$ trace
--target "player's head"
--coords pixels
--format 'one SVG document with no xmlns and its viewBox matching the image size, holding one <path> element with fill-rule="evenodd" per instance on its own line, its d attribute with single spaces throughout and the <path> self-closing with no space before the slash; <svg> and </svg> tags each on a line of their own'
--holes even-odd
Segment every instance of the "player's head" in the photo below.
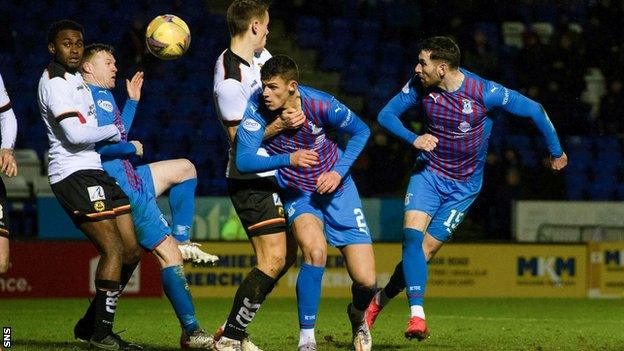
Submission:
<svg viewBox="0 0 624 351">
<path fill-rule="evenodd" d="M 448 72 L 458 69 L 460 60 L 460 51 L 458 46 L 451 38 L 443 36 L 436 36 L 424 40 L 419 44 L 420 48 L 420 52 L 418 58 L 418 62 L 415 68 L 416 75 L 418 76 L 425 87 L 434 87 L 439 85 Z"/>
<path fill-rule="evenodd" d="M 55 60 L 63 65 L 70 71 L 76 71 L 79 67 L 82 59 L 84 48 L 83 36 L 84 32 L 83 27 L 76 22 L 69 20 L 61 20 L 52 24 L 49 29 L 48 34 L 48 51 L 53 55 Z"/>
<path fill-rule="evenodd" d="M 268 11 L 269 5 L 269 1 L 257 0 L 234 0 L 228 8 L 226 17 L 228 27 L 231 37 L 241 37 L 248 35 L 256 51 L 262 50 L 265 46 L 268 33 L 269 15 Z"/>
<path fill-rule="evenodd" d="M 263 86 L 263 97 L 265 104 L 269 110 L 274 111 L 278 109 L 283 108 L 287 101 L 295 95 L 297 90 L 298 85 L 299 73 L 298 68 L 294 60 L 285 55 L 277 55 L 265 62 L 261 69 L 261 79 Z"/>
<path fill-rule="evenodd" d="M 85 47 L 83 62 L 81 67 L 85 80 L 100 87 L 108 89 L 113 89 L 115 86 L 115 81 L 117 69 L 114 54 L 114 48 L 108 44 L 96 43 Z"/>
</svg>

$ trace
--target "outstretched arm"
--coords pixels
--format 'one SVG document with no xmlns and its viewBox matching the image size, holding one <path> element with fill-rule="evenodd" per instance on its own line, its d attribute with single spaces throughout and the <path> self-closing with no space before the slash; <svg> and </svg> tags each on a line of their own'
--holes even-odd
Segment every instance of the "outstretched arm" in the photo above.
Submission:
<svg viewBox="0 0 624 351">
<path fill-rule="evenodd" d="M 562 148 L 555 129 L 542 105 L 515 91 L 502 86 L 496 83 L 490 82 L 489 86 L 484 90 L 484 101 L 488 109 L 498 107 L 508 112 L 521 117 L 531 118 L 546 141 L 547 146 L 551 156 L 551 168 L 558 170 L 563 168 L 567 163 L 567 157 Z"/>
<path fill-rule="evenodd" d="M 385 106 L 378 115 L 377 120 L 380 125 L 392 134 L 400 138 L 412 146 L 418 136 L 404 126 L 400 118 L 403 114 L 406 111 L 417 104 L 417 100 L 418 94 L 416 90 L 412 85 L 412 80 L 410 80 L 403 88 L 401 92 L 394 96 Z"/>
</svg>

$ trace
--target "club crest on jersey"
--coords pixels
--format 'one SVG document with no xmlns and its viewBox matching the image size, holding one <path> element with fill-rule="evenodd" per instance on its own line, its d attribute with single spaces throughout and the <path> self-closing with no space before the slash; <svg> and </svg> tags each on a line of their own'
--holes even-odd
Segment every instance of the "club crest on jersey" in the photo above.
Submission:
<svg viewBox="0 0 624 351">
<path fill-rule="evenodd" d="M 105 210 L 105 205 L 103 201 L 96 201 L 94 204 L 94 208 L 96 212 L 101 212 Z"/>
<path fill-rule="evenodd" d="M 471 124 L 466 121 L 464 121 L 460 123 L 458 129 L 459 127 L 459 130 L 465 133 L 469 131 L 471 128 Z"/>
<path fill-rule="evenodd" d="M 322 130 L 322 128 L 315 125 L 312 121 L 308 121 L 308 125 L 311 129 L 313 135 L 314 134 L 315 135 L 320 133 Z"/>
<path fill-rule="evenodd" d="M 469 100 L 463 99 L 462 102 L 463 104 L 462 113 L 467 114 L 473 113 L 472 102 L 473 101 Z"/>
<path fill-rule="evenodd" d="M 92 186 L 87 188 L 90 200 L 92 202 L 100 200 L 105 200 L 105 193 L 102 186 Z"/>
<path fill-rule="evenodd" d="M 104 110 L 108 112 L 112 112 L 113 111 L 113 107 L 112 102 L 100 99 L 97 102 L 98 106 Z"/>
</svg>

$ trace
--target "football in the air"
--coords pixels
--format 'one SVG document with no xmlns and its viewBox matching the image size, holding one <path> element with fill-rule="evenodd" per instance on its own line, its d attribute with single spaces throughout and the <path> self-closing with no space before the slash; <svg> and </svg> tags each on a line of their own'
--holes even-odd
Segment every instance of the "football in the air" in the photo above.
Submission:
<svg viewBox="0 0 624 351">
<path fill-rule="evenodd" d="M 170 60 L 179 58 L 186 52 L 189 47 L 191 39 L 190 29 L 184 21 L 175 15 L 166 14 L 158 16 L 151 21 L 148 26 L 146 32 L 146 42 L 148 50 L 157 57 L 164 60 Z"/>
</svg>

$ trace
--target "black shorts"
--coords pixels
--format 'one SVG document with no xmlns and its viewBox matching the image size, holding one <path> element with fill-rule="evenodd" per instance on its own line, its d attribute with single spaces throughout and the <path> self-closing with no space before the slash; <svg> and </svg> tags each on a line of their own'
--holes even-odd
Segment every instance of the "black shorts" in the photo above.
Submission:
<svg viewBox="0 0 624 351">
<path fill-rule="evenodd" d="M 0 236 L 9 238 L 9 223 L 7 202 L 7 198 L 6 189 L 4 183 L 0 177 Z"/>
<path fill-rule="evenodd" d="M 243 225 L 248 237 L 251 237 L 282 232 L 286 232 L 286 223 L 283 206 L 278 193 L 279 189 L 275 177 L 265 177 L 261 178 L 244 180 L 228 178 L 228 192 L 235 209 Z"/>
<path fill-rule="evenodd" d="M 128 213 L 131 211 L 128 197 L 118 185 L 115 180 L 102 170 L 82 170 L 74 173 L 59 182 L 51 185 L 52 190 L 60 204 L 70 217 L 76 226 L 86 222 L 93 222 L 108 219 L 114 219 L 116 216 Z"/>
</svg>

